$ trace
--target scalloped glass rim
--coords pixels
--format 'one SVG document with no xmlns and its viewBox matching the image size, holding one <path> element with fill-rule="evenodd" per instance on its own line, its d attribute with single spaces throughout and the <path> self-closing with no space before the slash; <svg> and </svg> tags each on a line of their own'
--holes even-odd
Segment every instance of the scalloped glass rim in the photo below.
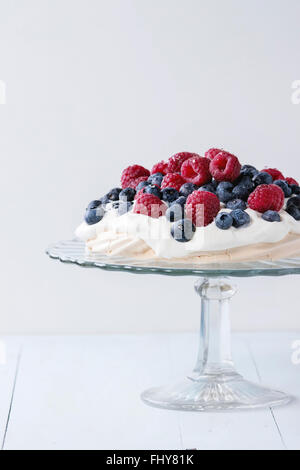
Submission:
<svg viewBox="0 0 300 470">
<path fill-rule="evenodd" d="M 275 261 L 261 261 L 237 263 L 228 263 L 204 265 L 199 265 L 192 263 L 177 264 L 168 260 L 164 261 L 150 260 L 144 261 L 126 258 L 109 258 L 104 255 L 87 254 L 85 251 L 85 243 L 76 239 L 61 241 L 53 244 L 48 247 L 46 252 L 51 258 L 60 260 L 61 262 L 72 263 L 85 267 L 94 267 L 111 271 L 119 271 L 144 274 L 160 274 L 172 276 L 192 276 L 215 277 L 226 276 L 241 277 L 264 276 L 280 276 L 292 274 L 300 274 L 300 258 L 283 259 Z"/>
</svg>

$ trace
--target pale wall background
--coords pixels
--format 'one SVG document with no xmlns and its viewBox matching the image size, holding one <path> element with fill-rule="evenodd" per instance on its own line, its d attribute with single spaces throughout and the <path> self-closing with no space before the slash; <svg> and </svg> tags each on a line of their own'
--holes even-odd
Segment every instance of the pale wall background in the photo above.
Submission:
<svg viewBox="0 0 300 470">
<path fill-rule="evenodd" d="M 43 253 L 49 242 L 71 237 L 80 220 L 87 202 L 117 185 L 121 170 L 129 164 L 138 163 L 147 166 L 178 151 L 189 150 L 201 153 L 211 146 L 221 146 L 236 153 L 242 161 L 262 167 L 266 164 L 279 167 L 288 175 L 300 177 L 300 107 L 291 103 L 291 83 L 300 78 L 300 0 L 50 0 L 0 0 L 0 79 L 6 82 L 7 103 L 0 106 L 1 260 L 0 330 L 4 332 L 45 333 L 81 333 L 191 330 L 198 326 L 199 301 L 193 291 L 193 279 L 130 275 L 82 269 L 49 260 Z M 285 329 L 300 328 L 299 277 L 239 280 L 240 293 L 233 301 L 233 325 L 235 329 Z"/>
</svg>

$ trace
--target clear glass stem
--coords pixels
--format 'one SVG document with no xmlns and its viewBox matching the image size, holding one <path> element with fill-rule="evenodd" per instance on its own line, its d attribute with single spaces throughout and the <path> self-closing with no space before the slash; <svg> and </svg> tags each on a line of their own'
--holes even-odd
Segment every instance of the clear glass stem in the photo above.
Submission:
<svg viewBox="0 0 300 470">
<path fill-rule="evenodd" d="M 195 289 L 201 298 L 201 311 L 200 342 L 197 362 L 192 374 L 187 375 L 180 382 L 160 387 L 154 387 L 143 392 L 142 397 L 143 401 L 152 406 L 169 409 L 196 411 L 201 411 L 237 409 L 248 409 L 286 404 L 290 401 L 290 397 L 279 391 L 273 390 L 251 382 L 245 379 L 235 371 L 231 355 L 231 343 L 229 311 L 229 300 L 236 293 L 236 288 L 226 279 L 214 278 L 196 280 Z"/>
<path fill-rule="evenodd" d="M 195 284 L 195 289 L 201 298 L 200 340 L 198 358 L 194 371 L 195 374 L 203 375 L 228 374 L 235 374 L 234 366 L 231 356 L 231 333 L 229 311 L 229 300 L 236 293 L 236 288 L 225 279 L 198 279 Z"/>
</svg>

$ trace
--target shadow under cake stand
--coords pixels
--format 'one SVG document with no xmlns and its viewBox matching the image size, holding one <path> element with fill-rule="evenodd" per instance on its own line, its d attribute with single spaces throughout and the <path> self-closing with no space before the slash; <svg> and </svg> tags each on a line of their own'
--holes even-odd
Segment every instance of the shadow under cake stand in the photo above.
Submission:
<svg viewBox="0 0 300 470">
<path fill-rule="evenodd" d="M 200 341 L 197 363 L 192 372 L 185 377 L 181 382 L 167 386 L 151 388 L 142 393 L 141 398 L 146 404 L 157 407 L 169 409 L 197 411 L 236 409 L 247 409 L 283 405 L 290 401 L 291 397 L 280 391 L 270 389 L 244 379 L 235 369 L 231 356 L 231 339 L 229 309 L 230 298 L 235 294 L 236 288 L 227 277 L 280 276 L 294 274 L 300 274 L 300 259 L 286 259 L 275 261 L 262 261 L 208 265 L 184 264 L 175 264 L 169 261 L 138 261 L 133 259 L 117 258 L 109 258 L 103 255 L 95 255 L 87 254 L 83 242 L 76 240 L 60 241 L 52 245 L 46 251 L 50 257 L 65 262 L 74 263 L 80 266 L 91 267 L 112 271 L 120 271 L 141 274 L 159 274 L 171 276 L 197 276 L 194 289 L 201 299 Z"/>
</svg>

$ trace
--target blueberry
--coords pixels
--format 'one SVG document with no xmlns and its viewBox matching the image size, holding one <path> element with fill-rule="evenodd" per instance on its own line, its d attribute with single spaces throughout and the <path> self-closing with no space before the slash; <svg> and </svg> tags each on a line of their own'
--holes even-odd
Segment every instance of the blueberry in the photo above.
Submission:
<svg viewBox="0 0 300 470">
<path fill-rule="evenodd" d="M 154 184 L 149 184 L 151 185 L 146 186 L 144 190 L 144 193 L 151 194 L 161 199 L 162 195 L 160 188 Z"/>
<path fill-rule="evenodd" d="M 269 173 L 265 172 L 259 172 L 258 174 L 254 176 L 252 180 L 256 187 L 257 186 L 263 184 L 272 184 L 273 180 L 272 176 Z"/>
<path fill-rule="evenodd" d="M 281 220 L 281 218 L 278 212 L 271 210 L 269 210 L 262 214 L 262 219 L 263 219 L 269 222 L 280 222 Z"/>
<path fill-rule="evenodd" d="M 120 192 L 119 197 L 120 200 L 125 202 L 128 201 L 133 201 L 136 193 L 135 189 L 129 187 L 124 189 Z"/>
<path fill-rule="evenodd" d="M 92 209 L 96 209 L 98 207 L 102 204 L 102 201 L 100 200 L 94 200 L 90 202 L 87 207 L 86 210 Z"/>
<path fill-rule="evenodd" d="M 100 198 L 101 205 L 102 204 L 105 208 L 105 205 L 109 203 L 110 201 L 107 195 L 106 195 Z"/>
<path fill-rule="evenodd" d="M 250 217 L 248 213 L 240 209 L 235 209 L 229 214 L 232 216 L 233 220 L 233 226 L 237 228 L 250 223 Z"/>
<path fill-rule="evenodd" d="M 300 187 L 298 185 L 294 184 L 290 185 L 290 187 L 292 191 L 293 194 L 299 195 L 300 193 Z"/>
<path fill-rule="evenodd" d="M 291 196 L 292 195 L 292 191 L 290 187 L 286 181 L 282 180 L 277 180 L 273 183 L 280 187 L 283 191 L 286 198 Z"/>
<path fill-rule="evenodd" d="M 107 197 L 109 201 L 118 201 L 119 199 L 119 195 L 122 190 L 121 188 L 114 188 L 106 194 L 106 198 Z"/>
<path fill-rule="evenodd" d="M 238 209 L 245 210 L 247 207 L 247 205 L 245 201 L 241 199 L 235 199 L 227 202 L 226 207 L 232 210 Z"/>
<path fill-rule="evenodd" d="M 175 201 L 175 200 L 179 198 L 179 193 L 176 189 L 172 188 L 166 188 L 162 190 L 162 198 L 164 202 L 171 203 Z"/>
<path fill-rule="evenodd" d="M 230 200 L 234 198 L 233 194 L 232 196 L 232 191 L 234 187 L 232 183 L 228 182 L 220 182 L 218 185 L 216 192 L 217 192 L 217 195 L 220 201 L 226 203 Z"/>
<path fill-rule="evenodd" d="M 210 184 L 212 184 L 215 189 L 217 189 L 217 187 L 219 183 L 214 179 L 213 178 Z"/>
<path fill-rule="evenodd" d="M 251 177 L 246 175 L 240 175 L 236 181 L 235 179 L 234 185 L 241 185 L 245 186 L 251 193 L 255 188 L 255 184 L 253 182 Z"/>
<path fill-rule="evenodd" d="M 85 221 L 88 225 L 92 225 L 97 223 L 101 221 L 105 213 L 105 211 L 102 205 L 99 205 L 99 206 L 87 209 L 85 215 Z"/>
<path fill-rule="evenodd" d="M 158 172 L 159 173 L 155 173 L 151 175 L 150 175 L 147 181 L 151 184 L 154 184 L 158 186 L 161 186 L 161 183 L 164 176 L 163 174 Z"/>
<path fill-rule="evenodd" d="M 300 208 L 294 205 L 290 205 L 290 206 L 286 208 L 286 212 L 294 218 L 295 220 L 299 221 L 300 219 Z"/>
<path fill-rule="evenodd" d="M 133 206 L 133 202 L 129 201 L 129 202 L 120 201 L 120 203 L 118 207 L 118 213 L 120 216 L 123 215 L 131 210 Z"/>
<path fill-rule="evenodd" d="M 229 213 L 225 212 L 219 212 L 215 219 L 215 223 L 217 227 L 223 230 L 227 230 L 228 229 L 232 226 L 233 222 L 233 218 L 232 217 Z"/>
<path fill-rule="evenodd" d="M 171 205 L 176 204 L 178 204 L 182 206 L 183 208 L 186 203 L 186 200 L 187 198 L 183 196 L 181 196 L 172 203 L 171 204 Z"/>
<path fill-rule="evenodd" d="M 243 165 L 241 169 L 241 175 L 245 176 L 249 176 L 251 179 L 259 173 L 259 172 L 254 166 L 250 165 Z"/>
<path fill-rule="evenodd" d="M 150 182 L 146 181 L 143 181 L 139 183 L 136 187 L 136 192 L 137 192 L 147 186 L 150 185 Z"/>
<path fill-rule="evenodd" d="M 175 202 L 171 204 L 171 205 L 167 210 L 165 214 L 168 221 L 172 222 L 179 220 L 182 220 L 184 217 L 184 207 L 180 204 Z"/>
<path fill-rule="evenodd" d="M 190 241 L 193 237 L 196 230 L 195 226 L 190 219 L 182 219 L 177 221 L 176 221 L 172 224 L 171 229 L 171 234 L 174 239 L 179 242 L 186 242 Z"/>
<path fill-rule="evenodd" d="M 292 206 L 294 206 L 299 209 L 300 209 L 300 197 L 294 196 L 289 199 L 288 200 L 286 205 L 287 207 L 288 208 Z"/>
<path fill-rule="evenodd" d="M 208 183 L 204 185 L 199 188 L 199 191 L 206 191 L 210 192 L 214 194 L 216 193 L 216 189 L 214 185 L 212 183 Z"/>
<path fill-rule="evenodd" d="M 198 189 L 198 188 L 199 187 L 192 183 L 184 183 L 180 188 L 179 192 L 181 196 L 187 197 L 194 191 Z"/>
<path fill-rule="evenodd" d="M 236 199 L 238 199 L 247 200 L 251 191 L 247 185 L 242 182 L 241 182 L 235 186 L 232 191 L 232 196 Z"/>
</svg>

